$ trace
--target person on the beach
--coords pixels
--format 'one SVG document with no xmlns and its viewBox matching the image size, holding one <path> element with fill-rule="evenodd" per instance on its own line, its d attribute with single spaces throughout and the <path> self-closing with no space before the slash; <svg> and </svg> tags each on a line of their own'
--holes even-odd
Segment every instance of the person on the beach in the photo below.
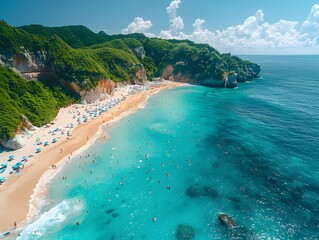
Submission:
<svg viewBox="0 0 319 240">
<path fill-rule="evenodd" d="M 14 222 L 14 229 L 17 228 L 17 222 Z"/>
</svg>

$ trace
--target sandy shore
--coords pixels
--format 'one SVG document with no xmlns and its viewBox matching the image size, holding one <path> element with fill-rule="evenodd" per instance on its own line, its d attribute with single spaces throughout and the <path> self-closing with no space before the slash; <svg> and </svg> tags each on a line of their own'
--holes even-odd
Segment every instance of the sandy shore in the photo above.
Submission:
<svg viewBox="0 0 319 240">
<path fill-rule="evenodd" d="M 52 131 L 48 129 L 43 129 L 34 134 L 28 142 L 25 148 L 12 152 L 16 156 L 29 155 L 31 150 L 34 155 L 21 171 L 19 174 L 6 174 L 7 180 L 0 188 L 0 210 L 1 214 L 0 223 L 0 231 L 11 231 L 13 227 L 14 222 L 17 222 L 18 226 L 22 224 L 26 218 L 30 207 L 30 198 L 40 178 L 47 170 L 54 171 L 58 171 L 58 169 L 52 169 L 52 165 L 56 164 L 62 159 L 70 157 L 74 152 L 88 144 L 91 140 L 95 138 L 101 125 L 105 124 L 109 121 L 127 115 L 128 112 L 136 109 L 147 100 L 148 96 L 157 92 L 162 89 L 169 88 L 182 85 L 180 83 L 167 82 L 152 86 L 141 92 L 132 92 L 123 100 L 109 110 L 98 116 L 74 128 L 70 137 L 65 136 L 61 136 L 57 142 L 46 147 L 42 147 L 42 151 L 38 154 L 34 154 L 35 145 L 33 141 L 41 136 L 50 142 L 54 135 L 44 134 Z M 75 110 L 74 105 L 60 111 L 54 126 L 52 128 L 65 124 L 71 121 L 73 115 L 69 113 Z M 0 156 L 8 155 L 11 153 L 2 153 Z"/>
</svg>

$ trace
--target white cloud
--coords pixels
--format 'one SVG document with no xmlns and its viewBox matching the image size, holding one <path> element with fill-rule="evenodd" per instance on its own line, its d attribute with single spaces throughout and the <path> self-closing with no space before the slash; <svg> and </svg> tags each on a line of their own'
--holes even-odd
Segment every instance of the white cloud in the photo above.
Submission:
<svg viewBox="0 0 319 240">
<path fill-rule="evenodd" d="M 173 0 L 170 4 L 166 9 L 169 16 L 169 20 L 171 24 L 170 27 L 171 30 L 174 31 L 182 30 L 184 27 L 183 19 L 179 16 L 177 16 L 177 10 L 179 7 L 180 2 L 181 4 L 181 0 Z"/>
<path fill-rule="evenodd" d="M 202 29 L 205 22 L 205 20 L 199 19 L 195 19 L 197 20 L 193 23 L 194 31 L 194 32 L 201 31 L 201 29 Z"/>
<path fill-rule="evenodd" d="M 314 44 L 319 44 L 319 5 L 317 4 L 313 5 L 313 6 L 309 15 L 305 22 L 302 25 L 302 26 L 301 30 L 304 35 L 304 37 L 308 37 L 311 43 Z"/>
<path fill-rule="evenodd" d="M 128 28 L 123 29 L 122 32 L 123 34 L 136 33 L 146 33 L 152 26 L 152 24 L 150 20 L 146 20 L 146 22 L 143 18 L 139 17 L 136 17 L 133 22 L 130 23 L 127 27 Z"/>
<path fill-rule="evenodd" d="M 181 4 L 181 0 L 172 0 L 170 4 L 166 9 L 167 13 L 168 13 L 170 24 L 169 30 L 162 30 L 159 37 L 168 39 L 169 38 L 174 38 L 174 36 L 178 34 L 179 31 L 184 29 L 184 24 L 183 19 L 179 16 L 177 16 L 177 10 L 179 7 L 180 2 Z"/>
<path fill-rule="evenodd" d="M 298 22 L 288 21 L 284 20 L 280 20 L 272 24 L 263 21 L 263 12 L 260 10 L 258 10 L 255 16 L 248 17 L 243 24 L 235 26 L 228 27 L 227 29 L 220 31 L 216 31 L 214 34 L 214 38 L 212 44 L 214 44 L 221 48 L 225 48 L 230 50 L 238 48 L 276 48 L 295 47 L 299 47 L 305 45 L 300 40 L 301 33 L 296 29 Z"/>
<path fill-rule="evenodd" d="M 207 43 L 222 51 L 235 51 L 239 49 L 274 49 L 297 48 L 310 46 L 314 46 L 314 43 L 319 41 L 319 5 L 315 4 L 312 8 L 311 12 L 308 18 L 302 26 L 302 29 L 298 28 L 298 22 L 294 21 L 280 20 L 274 23 L 265 22 L 263 10 L 258 10 L 254 16 L 251 16 L 245 19 L 243 23 L 235 26 L 231 26 L 222 30 L 210 31 L 204 27 L 205 20 L 197 18 L 193 25 L 194 30 L 190 35 L 183 32 L 175 32 L 168 30 L 161 30 L 160 37 L 165 38 L 188 39 L 198 43 Z M 181 2 L 182 1 L 172 1 L 170 6 L 174 3 L 176 7 L 175 9 L 174 16 L 177 15 L 176 10 Z"/>
<path fill-rule="evenodd" d="M 166 39 L 189 39 L 198 43 L 207 43 L 223 52 L 251 52 L 254 50 L 270 49 L 282 51 L 280 50 L 295 48 L 304 49 L 308 47 L 317 47 L 319 52 L 319 4 L 314 4 L 308 17 L 301 25 L 296 21 L 280 20 L 271 24 L 265 20 L 265 16 L 262 10 L 258 10 L 256 14 L 245 19 L 241 25 L 231 26 L 225 29 L 212 31 L 205 28 L 205 20 L 197 18 L 193 24 L 193 32 L 189 34 L 183 32 L 184 24 L 182 17 L 177 14 L 178 9 L 183 0 L 172 0 L 166 9 L 169 19 L 170 24 L 169 29 L 160 30 L 158 37 Z M 151 37 L 157 36 L 147 32 L 152 26 L 151 21 L 145 21 L 141 18 L 137 18 L 122 31 L 123 33 L 138 32 L 142 32 Z"/>
</svg>

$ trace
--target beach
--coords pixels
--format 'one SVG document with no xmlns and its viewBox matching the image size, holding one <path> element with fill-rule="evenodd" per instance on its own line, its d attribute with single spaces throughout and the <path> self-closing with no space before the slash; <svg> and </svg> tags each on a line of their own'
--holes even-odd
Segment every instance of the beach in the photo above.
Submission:
<svg viewBox="0 0 319 240">
<path fill-rule="evenodd" d="M 15 221 L 18 226 L 22 224 L 26 218 L 30 207 L 30 199 L 39 180 L 46 171 L 58 171 L 61 166 L 58 163 L 63 159 L 69 159 L 78 150 L 87 145 L 92 143 L 97 136 L 101 126 L 113 120 L 118 120 L 122 117 L 132 112 L 144 104 L 149 96 L 157 92 L 162 89 L 170 88 L 182 85 L 183 84 L 166 81 L 151 85 L 141 91 L 128 91 L 126 87 L 122 90 L 117 90 L 113 99 L 119 99 L 115 103 L 113 107 L 106 111 L 103 111 L 100 115 L 96 114 L 86 121 L 78 120 L 85 114 L 85 110 L 93 105 L 74 105 L 61 109 L 52 126 L 48 126 L 37 130 L 30 136 L 25 147 L 16 151 L 1 153 L 1 160 L 7 159 L 12 153 L 15 157 L 14 163 L 18 162 L 24 155 L 28 156 L 32 155 L 24 165 L 24 168 L 18 173 L 9 174 L 9 169 L 4 175 L 8 180 L 0 186 L 0 206 L 2 218 L 0 218 L 0 231 L 12 231 Z M 74 130 L 68 130 L 72 121 L 80 122 L 78 126 L 74 127 Z M 41 148 L 41 153 L 35 153 L 35 149 L 40 146 Z M 45 147 L 42 145 L 45 140 L 49 145 Z M 52 143 L 54 137 L 57 141 Z M 12 163 L 7 167 L 11 169 Z M 37 146 L 40 141 L 41 143 Z"/>
</svg>

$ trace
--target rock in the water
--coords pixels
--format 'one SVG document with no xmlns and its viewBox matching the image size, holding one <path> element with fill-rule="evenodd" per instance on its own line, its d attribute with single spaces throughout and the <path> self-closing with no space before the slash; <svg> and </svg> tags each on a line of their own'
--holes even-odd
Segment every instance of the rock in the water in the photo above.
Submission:
<svg viewBox="0 0 319 240">
<path fill-rule="evenodd" d="M 232 228 L 237 226 L 237 225 L 234 219 L 226 214 L 222 213 L 218 214 L 218 219 L 223 223 L 227 225 L 227 226 Z"/>
<path fill-rule="evenodd" d="M 186 193 L 189 197 L 193 198 L 197 198 L 202 196 L 207 197 L 209 197 L 215 199 L 217 198 L 219 194 L 218 193 L 216 190 L 208 186 L 200 186 L 197 184 L 194 185 L 187 188 Z"/>
<path fill-rule="evenodd" d="M 214 189 L 210 187 L 206 186 L 204 186 L 203 189 L 203 194 L 201 195 L 209 197 L 214 199 L 218 197 L 219 194 L 218 191 L 217 191 Z"/>
<path fill-rule="evenodd" d="M 201 194 L 200 187 L 198 185 L 194 185 L 189 187 L 188 187 L 186 191 L 186 193 L 189 197 L 193 198 L 197 198 L 201 196 Z"/>
<path fill-rule="evenodd" d="M 105 212 L 108 214 L 109 214 L 115 211 L 115 209 L 110 209 Z"/>
<path fill-rule="evenodd" d="M 190 240 L 194 238 L 195 236 L 195 229 L 191 226 L 187 224 L 179 224 L 177 228 L 176 234 L 176 238 L 180 240 Z"/>
<path fill-rule="evenodd" d="M 115 218 L 119 216 L 119 214 L 117 213 L 113 213 L 112 216 L 113 217 Z"/>
</svg>

